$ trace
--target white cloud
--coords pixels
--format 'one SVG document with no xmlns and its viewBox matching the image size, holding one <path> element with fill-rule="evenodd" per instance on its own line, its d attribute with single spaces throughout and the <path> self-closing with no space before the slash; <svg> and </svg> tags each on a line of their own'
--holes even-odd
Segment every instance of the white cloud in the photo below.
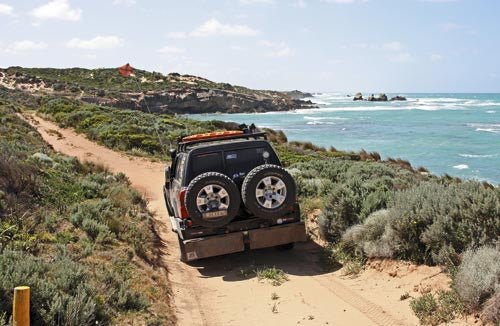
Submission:
<svg viewBox="0 0 500 326">
<path fill-rule="evenodd" d="M 233 24 L 235 25 L 228 24 L 224 24 L 220 22 L 216 19 L 212 18 L 201 25 L 191 32 L 189 36 L 201 37 L 214 36 L 218 35 L 229 36 L 253 36 L 257 35 L 257 31 L 245 25 L 241 25 Z"/>
<path fill-rule="evenodd" d="M 130 7 L 131 6 L 135 5 L 138 2 L 135 0 L 113 0 L 113 4 L 116 5 L 122 5 Z"/>
<path fill-rule="evenodd" d="M 15 53 L 32 51 L 34 50 L 38 50 L 47 48 L 47 44 L 43 42 L 37 42 L 29 40 L 25 40 L 21 41 L 18 41 L 11 44 L 6 48 L 6 52 Z"/>
<path fill-rule="evenodd" d="M 412 62 L 414 58 L 413 57 L 410 53 L 404 52 L 403 53 L 399 53 L 388 57 L 391 62 L 400 63 L 407 63 Z"/>
<path fill-rule="evenodd" d="M 292 52 L 289 46 L 284 42 L 275 43 L 265 40 L 261 40 L 259 43 L 263 46 L 268 48 L 267 56 L 274 57 L 284 57 L 289 56 Z"/>
<path fill-rule="evenodd" d="M 439 54 L 432 54 L 429 56 L 429 60 L 433 62 L 437 62 L 443 60 L 443 56 Z"/>
<path fill-rule="evenodd" d="M 0 15 L 2 15 L 13 16 L 13 7 L 9 5 L 5 4 L 0 4 Z"/>
<path fill-rule="evenodd" d="M 165 46 L 161 48 L 156 51 L 167 56 L 173 56 L 181 54 L 185 52 L 185 50 L 174 46 Z"/>
<path fill-rule="evenodd" d="M 51 19 L 71 21 L 79 21 L 81 17 L 82 10 L 79 8 L 72 8 L 68 0 L 53 0 L 41 6 L 36 8 L 31 11 L 31 15 L 39 19 Z"/>
<path fill-rule="evenodd" d="M 89 50 L 102 49 L 110 49 L 118 47 L 123 46 L 124 42 L 123 39 L 119 38 L 115 36 L 103 36 L 99 35 L 89 40 L 83 40 L 78 38 L 74 38 L 67 42 L 66 46 L 70 48 L 76 48 Z"/>
<path fill-rule="evenodd" d="M 213 18 L 208 20 L 190 32 L 171 32 L 167 33 L 167 37 L 175 39 L 183 39 L 189 37 L 198 37 L 221 36 L 254 36 L 258 34 L 258 31 L 253 29 L 247 25 L 229 24 L 220 23 L 217 19 Z"/>
<path fill-rule="evenodd" d="M 382 45 L 382 47 L 384 50 L 391 51 L 401 51 L 403 47 L 401 43 L 399 42 L 390 42 Z"/>
</svg>

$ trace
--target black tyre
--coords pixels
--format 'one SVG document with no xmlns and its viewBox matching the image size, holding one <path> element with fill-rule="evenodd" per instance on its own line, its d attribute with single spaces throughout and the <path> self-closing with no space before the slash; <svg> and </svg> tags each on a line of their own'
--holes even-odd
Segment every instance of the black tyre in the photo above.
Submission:
<svg viewBox="0 0 500 326">
<path fill-rule="evenodd" d="M 245 177 L 242 187 L 242 199 L 245 205 L 254 215 L 264 218 L 277 218 L 281 217 L 290 211 L 291 207 L 295 204 L 296 198 L 296 186 L 293 177 L 283 168 L 277 165 L 265 164 L 255 168 Z"/>
<path fill-rule="evenodd" d="M 167 191 L 165 187 L 163 187 L 163 191 L 165 203 L 169 216 L 174 216 L 174 214 L 173 210 L 170 206 L 168 199 Z"/>
<path fill-rule="evenodd" d="M 185 246 L 182 239 L 178 236 L 177 235 L 178 239 L 179 247 L 180 257 L 180 261 L 185 262 L 187 262 L 187 256 L 185 248 Z"/>
<path fill-rule="evenodd" d="M 195 224 L 210 227 L 220 227 L 227 224 L 237 215 L 241 201 L 238 189 L 236 185 L 230 178 L 223 174 L 215 172 L 207 172 L 200 175 L 191 181 L 186 191 L 186 195 L 185 200 L 187 212 Z"/>
</svg>

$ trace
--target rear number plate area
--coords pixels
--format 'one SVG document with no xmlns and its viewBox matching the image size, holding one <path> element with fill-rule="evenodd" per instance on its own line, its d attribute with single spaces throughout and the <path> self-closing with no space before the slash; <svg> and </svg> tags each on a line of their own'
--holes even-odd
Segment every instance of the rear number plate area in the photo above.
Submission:
<svg viewBox="0 0 500 326">
<path fill-rule="evenodd" d="M 227 210 L 220 210 L 216 211 L 208 212 L 202 213 L 203 220 L 204 219 L 214 219 L 227 216 Z"/>
</svg>

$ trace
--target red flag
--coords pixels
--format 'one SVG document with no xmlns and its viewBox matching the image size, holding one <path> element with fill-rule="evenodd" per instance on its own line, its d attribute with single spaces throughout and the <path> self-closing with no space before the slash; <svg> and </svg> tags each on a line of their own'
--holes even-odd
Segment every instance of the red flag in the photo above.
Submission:
<svg viewBox="0 0 500 326">
<path fill-rule="evenodd" d="M 127 65 L 122 66 L 119 68 L 119 72 L 122 76 L 126 77 L 130 76 L 133 72 L 133 70 L 129 63 L 125 64 Z"/>
</svg>

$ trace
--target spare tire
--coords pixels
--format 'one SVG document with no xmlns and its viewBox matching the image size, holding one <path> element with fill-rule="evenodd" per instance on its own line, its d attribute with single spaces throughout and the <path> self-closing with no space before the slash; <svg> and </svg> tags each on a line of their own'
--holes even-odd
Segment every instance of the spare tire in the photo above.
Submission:
<svg viewBox="0 0 500 326">
<path fill-rule="evenodd" d="M 242 199 L 247 209 L 256 216 L 264 218 L 277 218 L 281 217 L 290 211 L 290 206 L 294 205 L 296 200 L 296 186 L 293 177 L 281 166 L 269 164 L 265 164 L 255 168 L 247 174 L 243 182 L 242 189 Z"/>
<path fill-rule="evenodd" d="M 209 227 L 220 227 L 227 224 L 237 215 L 241 201 L 238 189 L 236 185 L 230 178 L 223 174 L 215 172 L 207 172 L 198 176 L 190 182 L 186 191 L 185 199 L 185 203 L 187 211 L 194 224 Z"/>
</svg>

